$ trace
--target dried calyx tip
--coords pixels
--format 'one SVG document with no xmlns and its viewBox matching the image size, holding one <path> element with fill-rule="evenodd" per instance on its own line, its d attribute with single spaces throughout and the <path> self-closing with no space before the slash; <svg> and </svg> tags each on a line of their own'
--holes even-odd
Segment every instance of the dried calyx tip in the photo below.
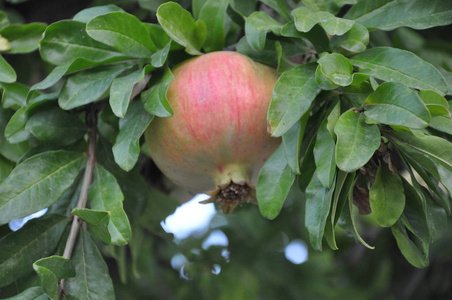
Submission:
<svg viewBox="0 0 452 300">
<path fill-rule="evenodd" d="M 210 192 L 211 198 L 200 203 L 206 203 L 219 202 L 222 209 L 225 214 L 231 213 L 237 206 L 246 203 L 252 203 L 256 204 L 254 193 L 254 189 L 250 185 L 246 183 L 242 184 L 232 182 L 224 188 L 219 188 L 212 193 Z"/>
</svg>

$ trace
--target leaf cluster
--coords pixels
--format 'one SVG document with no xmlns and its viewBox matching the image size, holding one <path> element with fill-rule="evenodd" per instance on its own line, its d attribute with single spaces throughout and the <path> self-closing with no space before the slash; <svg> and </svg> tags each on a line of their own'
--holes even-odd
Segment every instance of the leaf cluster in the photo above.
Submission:
<svg viewBox="0 0 452 300">
<path fill-rule="evenodd" d="M 282 137 L 282 143 L 265 164 L 260 173 L 256 191 L 260 214 L 267 219 L 274 219 L 295 201 L 305 198 L 302 218 L 312 249 L 321 250 L 325 241 L 330 248 L 338 249 L 337 236 L 347 231 L 368 248 L 374 248 L 358 231 L 366 223 L 389 228 L 401 252 L 413 266 L 420 268 L 428 266 L 431 244 L 441 237 L 451 210 L 452 182 L 452 120 L 449 100 L 452 95 L 452 60 L 450 43 L 434 44 L 418 31 L 452 24 L 452 2 L 439 0 L 351 0 L 291 1 L 277 0 L 200 0 L 186 1 L 138 0 L 140 9 L 133 14 L 116 5 L 108 4 L 87 8 L 67 19 L 48 24 L 18 22 L 11 11 L 0 11 L 0 223 L 0 287 L 17 286 L 18 299 L 59 298 L 59 284 L 64 281 L 64 296 L 69 299 L 113 299 L 115 294 L 104 258 L 115 260 L 122 283 L 131 276 L 126 263 L 131 262 L 133 276 L 139 278 L 145 271 L 139 265 L 161 265 L 151 256 L 140 256 L 140 251 L 163 252 L 154 240 L 168 239 L 159 224 L 178 204 L 158 189 L 168 192 L 168 186 L 160 180 L 151 181 L 143 175 L 150 164 L 144 149 L 142 135 L 154 117 L 172 117 L 173 112 L 166 98 L 166 91 L 172 79 L 170 68 L 193 56 L 220 50 L 235 50 L 259 62 L 273 66 L 281 74 L 274 89 L 267 117 L 271 136 Z M 50 209 L 44 218 L 32 221 L 18 232 L 8 232 L 6 224 L 45 208 Z M 34 57 L 34 73 L 46 73 L 41 79 L 27 78 L 17 60 L 24 56 Z M 71 241 L 69 227 L 78 219 L 83 220 L 79 234 Z M 83 184 L 87 171 L 94 178 L 87 186 Z M 71 242 L 74 246 L 72 257 L 65 250 Z M 91 158 L 97 162 L 92 171 L 88 167 Z M 87 197 L 87 205 L 79 205 L 82 197 Z M 244 272 L 243 281 L 253 276 Z"/>
</svg>

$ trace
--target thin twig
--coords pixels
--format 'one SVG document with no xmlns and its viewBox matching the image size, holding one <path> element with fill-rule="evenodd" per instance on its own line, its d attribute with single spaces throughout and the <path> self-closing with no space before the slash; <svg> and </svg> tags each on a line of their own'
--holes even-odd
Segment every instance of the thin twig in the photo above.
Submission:
<svg viewBox="0 0 452 300">
<path fill-rule="evenodd" d="M 97 128 L 97 113 L 91 105 L 87 112 L 86 121 L 90 129 L 88 135 L 88 143 L 87 160 L 83 177 L 82 186 L 78 201 L 77 208 L 85 208 L 87 203 L 88 195 L 88 191 L 92 181 L 93 172 L 96 162 L 96 150 Z M 73 219 L 70 231 L 63 254 L 64 257 L 70 260 L 78 234 L 78 233 L 83 221 L 77 216 L 73 216 Z M 61 280 L 59 285 L 58 296 L 60 300 L 64 285 L 64 280 Z"/>
</svg>

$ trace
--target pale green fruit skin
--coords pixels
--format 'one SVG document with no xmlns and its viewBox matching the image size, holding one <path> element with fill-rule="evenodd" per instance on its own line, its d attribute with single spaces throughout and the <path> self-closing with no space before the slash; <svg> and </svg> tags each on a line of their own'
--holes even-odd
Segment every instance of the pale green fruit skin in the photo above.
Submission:
<svg viewBox="0 0 452 300">
<path fill-rule="evenodd" d="M 259 171 L 265 161 L 274 151 L 280 143 L 280 139 L 271 138 L 267 131 L 266 117 L 274 85 L 278 77 L 274 69 L 253 61 L 245 56 L 235 52 L 214 52 L 189 60 L 172 70 L 174 77 L 168 88 L 167 97 L 174 112 L 173 118 L 155 118 L 145 132 L 146 143 L 152 158 L 161 171 L 176 184 L 192 192 L 208 192 L 227 185 L 231 182 L 255 185 Z"/>
</svg>

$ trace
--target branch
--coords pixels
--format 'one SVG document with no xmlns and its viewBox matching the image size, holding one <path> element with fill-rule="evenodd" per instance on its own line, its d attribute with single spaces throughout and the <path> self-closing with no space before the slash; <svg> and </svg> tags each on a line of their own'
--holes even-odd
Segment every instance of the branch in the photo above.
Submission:
<svg viewBox="0 0 452 300">
<path fill-rule="evenodd" d="M 78 201 L 77 208 L 85 208 L 88 200 L 88 191 L 92 181 L 93 172 L 96 162 L 96 151 L 97 129 L 97 113 L 91 105 L 87 111 L 86 122 L 90 129 L 88 133 L 88 143 L 87 160 L 83 177 L 82 186 Z M 73 219 L 70 231 L 63 254 L 64 257 L 70 260 L 78 234 L 78 233 L 83 221 L 77 216 L 73 216 Z M 64 285 L 64 280 L 61 280 L 59 285 L 58 296 L 60 300 Z"/>
</svg>

